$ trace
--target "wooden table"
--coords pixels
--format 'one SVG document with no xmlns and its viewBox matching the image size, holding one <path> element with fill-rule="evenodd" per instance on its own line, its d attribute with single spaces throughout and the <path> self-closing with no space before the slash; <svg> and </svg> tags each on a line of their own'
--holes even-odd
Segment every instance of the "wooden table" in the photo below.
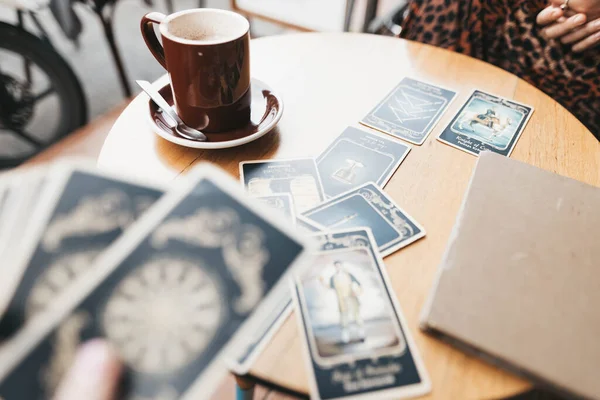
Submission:
<svg viewBox="0 0 600 400">
<path fill-rule="evenodd" d="M 414 147 L 386 187 L 385 191 L 427 229 L 427 237 L 386 258 L 385 263 L 400 304 L 432 380 L 431 398 L 475 399 L 504 397 L 530 388 L 529 383 L 458 351 L 422 333 L 418 328 L 419 315 L 429 291 L 476 160 L 473 156 L 440 143 L 435 138 L 475 87 L 534 106 L 536 110 L 512 154 L 514 158 L 600 187 L 600 144 L 582 124 L 561 106 L 531 85 L 498 68 L 468 57 L 429 46 L 397 39 L 359 34 L 314 34 L 310 33 L 263 38 L 251 41 L 252 74 L 280 92 L 285 100 L 285 112 L 276 132 L 243 147 L 226 150 L 202 151 L 178 147 L 154 135 L 146 125 L 143 115 L 147 108 L 147 98 L 139 95 L 117 120 L 103 147 L 99 160 L 99 166 L 165 181 L 171 180 L 201 161 L 212 161 L 237 177 L 239 161 L 258 159 L 316 156 L 348 125 L 359 126 L 357 121 L 406 75 L 459 90 L 459 95 L 425 143 Z M 251 375 L 264 382 L 301 393 L 308 393 L 307 378 L 295 319 L 289 319 L 269 345 L 251 370 Z"/>
</svg>

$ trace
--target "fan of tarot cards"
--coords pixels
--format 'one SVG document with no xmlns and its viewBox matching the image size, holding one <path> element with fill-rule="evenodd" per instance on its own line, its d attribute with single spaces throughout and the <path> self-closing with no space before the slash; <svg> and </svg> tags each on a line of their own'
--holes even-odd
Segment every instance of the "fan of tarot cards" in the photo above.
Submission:
<svg viewBox="0 0 600 400">
<path fill-rule="evenodd" d="M 208 399 L 229 370 L 243 376 L 286 318 L 295 309 L 301 333 L 312 399 L 411 397 L 430 392 L 430 382 L 387 277 L 382 258 L 424 237 L 425 229 L 382 190 L 412 148 L 398 138 L 422 145 L 457 93 L 437 86 L 406 78 L 360 122 L 389 135 L 349 127 L 316 158 L 240 162 L 240 183 L 215 167 L 202 164 L 167 187 L 97 170 L 88 164 L 72 161 L 1 174 L 0 178 L 0 400 L 51 398 L 81 343 L 102 336 L 114 347 L 125 365 L 122 399 Z M 485 149 L 509 155 L 533 109 L 476 90 L 438 139 L 473 154 Z"/>
</svg>

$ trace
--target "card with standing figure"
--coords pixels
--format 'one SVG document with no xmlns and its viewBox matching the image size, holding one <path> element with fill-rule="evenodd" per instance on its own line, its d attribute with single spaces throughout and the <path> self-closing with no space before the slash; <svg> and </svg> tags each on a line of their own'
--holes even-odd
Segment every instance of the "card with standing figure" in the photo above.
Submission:
<svg viewBox="0 0 600 400">
<path fill-rule="evenodd" d="M 376 182 L 381 188 L 385 185 L 410 151 L 410 146 L 390 137 L 372 132 L 368 132 L 349 126 L 344 132 L 317 158 L 317 167 L 323 183 L 325 196 L 332 197 L 369 182 Z"/>
<path fill-rule="evenodd" d="M 316 236 L 319 248 L 313 256 L 309 267 L 296 274 L 292 287 L 296 313 L 300 328 L 306 363 L 308 368 L 311 398 L 325 400 L 333 399 L 396 398 L 422 395 L 430 391 L 429 378 L 408 330 L 370 230 L 362 228 L 330 232 Z"/>
<path fill-rule="evenodd" d="M 261 196 L 286 193 L 292 196 L 296 212 L 299 213 L 322 202 L 324 197 L 322 184 L 314 158 L 302 158 L 304 159 L 247 161 L 240 163 L 240 178 L 247 192 L 253 196 Z"/>
<path fill-rule="evenodd" d="M 423 144 L 426 139 L 450 104 L 456 96 L 456 92 L 436 85 L 405 77 L 382 101 L 361 120 L 362 124 L 419 145 Z"/>
<path fill-rule="evenodd" d="M 302 263 L 305 242 L 279 218 L 274 218 L 263 205 L 247 197 L 227 174 L 209 165 L 204 165 L 193 170 L 125 231 L 94 263 L 85 277 L 62 293 L 54 302 L 52 308 L 36 319 L 35 324 L 28 324 L 0 348 L 0 399 L 50 398 L 73 358 L 79 343 L 94 337 L 104 337 L 114 348 L 124 363 L 123 399 L 207 399 L 228 373 L 223 361 L 227 354 L 244 351 L 247 336 L 279 305 L 272 302 L 289 292 L 288 276 Z"/>
<path fill-rule="evenodd" d="M 45 310 L 52 300 L 85 273 L 98 255 L 112 243 L 123 231 L 152 205 L 163 193 L 163 188 L 153 184 L 130 180 L 119 175 L 103 173 L 92 166 L 78 163 L 60 163 L 50 168 L 43 188 L 39 187 L 40 182 L 29 181 L 30 194 L 23 196 L 24 212 L 31 214 L 31 222 L 27 226 L 11 259 L 11 268 L 0 286 L 2 295 L 2 315 L 0 319 L 0 334 L 4 337 L 14 334 L 24 323 Z M 32 211 L 30 205 L 24 204 L 39 193 L 35 198 L 39 202 Z M 16 219 L 15 224 L 24 223 Z"/>
<path fill-rule="evenodd" d="M 533 107 L 477 90 L 475 90 L 448 125 L 439 135 L 438 140 L 451 146 L 477 156 L 481 151 L 490 151 L 509 157 L 533 112 Z"/>
<path fill-rule="evenodd" d="M 425 229 L 404 211 L 384 192 L 378 186 L 371 182 L 329 200 L 303 213 L 303 217 L 309 220 L 313 224 L 317 226 L 324 232 L 337 229 L 367 227 L 372 230 L 379 250 L 384 257 L 404 247 L 425 236 Z"/>
</svg>

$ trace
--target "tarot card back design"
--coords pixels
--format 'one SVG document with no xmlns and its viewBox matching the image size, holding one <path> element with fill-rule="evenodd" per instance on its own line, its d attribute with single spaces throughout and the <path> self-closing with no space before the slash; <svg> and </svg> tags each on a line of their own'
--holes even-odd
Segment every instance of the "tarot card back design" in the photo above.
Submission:
<svg viewBox="0 0 600 400">
<path fill-rule="evenodd" d="M 163 193 L 159 189 L 112 178 L 89 171 L 64 168 L 57 173 L 61 176 L 49 183 L 44 193 L 44 197 L 53 197 L 55 204 L 49 202 L 42 211 L 45 215 L 35 214 L 41 221 L 38 227 L 28 233 L 33 250 L 30 255 L 26 255 L 16 264 L 21 276 L 7 308 L 0 321 L 0 334 L 5 337 L 14 334 L 24 323 L 45 310 L 49 303 L 71 284 L 85 274 L 93 264 L 94 259 L 106 248 L 136 219 L 152 205 Z"/>
<path fill-rule="evenodd" d="M 247 204 L 232 188 L 236 186 L 226 175 L 208 167 L 201 167 L 190 182 L 181 183 L 178 191 L 169 193 L 117 240 L 97 261 L 85 283 L 64 293 L 54 308 L 61 311 L 51 316 L 46 312 L 35 331 L 28 325 L 13 339 L 13 343 L 28 343 L 18 352 L 8 346 L 0 352 L 0 398 L 49 398 L 68 365 L 78 344 L 93 337 L 105 337 L 118 352 L 125 364 L 124 399 L 207 399 L 228 371 L 221 364 L 222 354 L 248 334 L 246 330 L 273 307 L 269 302 L 278 287 L 286 288 L 278 282 L 291 266 L 300 259 L 304 246 L 290 232 L 277 226 L 266 214 Z M 32 383 L 24 387 L 21 383 L 24 379 Z"/>
</svg>

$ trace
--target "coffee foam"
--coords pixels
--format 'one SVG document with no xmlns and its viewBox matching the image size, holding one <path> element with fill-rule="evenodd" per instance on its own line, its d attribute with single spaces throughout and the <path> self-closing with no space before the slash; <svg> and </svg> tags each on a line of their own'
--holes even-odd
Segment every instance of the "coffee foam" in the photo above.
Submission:
<svg viewBox="0 0 600 400">
<path fill-rule="evenodd" d="M 219 10 L 208 10 L 196 10 L 179 15 L 168 21 L 166 28 L 168 35 L 175 37 L 175 40 L 180 39 L 188 41 L 224 42 L 229 40 L 233 40 L 245 34 L 248 29 L 248 25 L 247 20 L 235 13 Z"/>
</svg>

